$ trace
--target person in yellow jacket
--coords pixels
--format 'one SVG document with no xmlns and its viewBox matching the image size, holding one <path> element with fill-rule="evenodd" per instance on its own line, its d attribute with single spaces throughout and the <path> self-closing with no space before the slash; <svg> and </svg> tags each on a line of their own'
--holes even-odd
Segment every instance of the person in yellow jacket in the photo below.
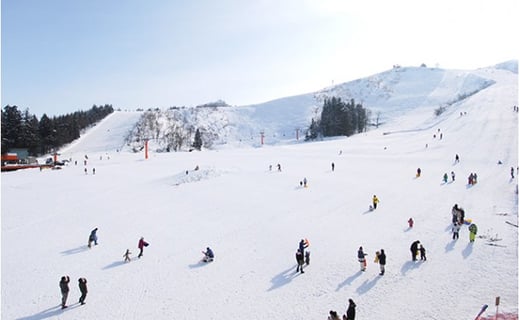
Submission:
<svg viewBox="0 0 520 320">
<path fill-rule="evenodd" d="M 375 194 L 372 199 L 373 207 L 373 209 L 376 209 L 377 207 L 378 202 L 379 204 L 379 200 Z"/>
</svg>

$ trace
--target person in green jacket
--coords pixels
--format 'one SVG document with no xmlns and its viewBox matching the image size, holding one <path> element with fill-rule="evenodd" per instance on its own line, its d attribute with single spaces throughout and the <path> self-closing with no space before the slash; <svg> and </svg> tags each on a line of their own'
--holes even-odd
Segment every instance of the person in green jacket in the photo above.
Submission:
<svg viewBox="0 0 520 320">
<path fill-rule="evenodd" d="M 474 242 L 475 241 L 475 237 L 477 233 L 477 227 L 473 222 L 469 227 L 469 231 L 470 242 Z"/>
</svg>

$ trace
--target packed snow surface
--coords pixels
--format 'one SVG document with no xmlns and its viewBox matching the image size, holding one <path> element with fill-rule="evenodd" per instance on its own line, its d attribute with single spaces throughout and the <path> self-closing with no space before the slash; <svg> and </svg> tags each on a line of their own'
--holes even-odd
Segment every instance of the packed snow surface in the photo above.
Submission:
<svg viewBox="0 0 520 320">
<path fill-rule="evenodd" d="M 518 74 L 504 68 L 480 70 L 481 76 L 494 83 L 449 107 L 440 117 L 433 116 L 433 107 L 406 108 L 384 126 L 355 136 L 310 143 L 298 142 L 289 144 L 171 153 L 132 153 L 124 148 L 124 134 L 133 126 L 139 114 L 116 112 L 90 130 L 77 141 L 60 151 L 60 158 L 73 160 L 60 170 L 29 169 L 2 174 L 2 278 L 2 319 L 326 319 L 330 309 L 344 314 L 350 297 L 357 303 L 357 319 L 473 319 L 484 303 L 490 306 L 484 315 L 494 315 L 495 297 L 500 296 L 500 311 L 518 313 L 518 227 L 518 113 L 513 110 L 518 103 Z M 478 227 L 477 241 L 470 243 L 467 224 L 462 227 L 459 240 L 451 240 L 451 207 L 457 203 Z M 296 273 L 295 253 L 300 239 L 310 240 L 311 261 L 304 274 Z M 61 310 L 58 282 L 64 274 L 72 277 L 67 309 Z M 427 262 L 411 261 L 409 245 L 417 239 L 426 247 Z M 379 276 L 379 266 L 373 262 L 375 252 L 383 248 L 387 255 L 386 275 Z M 80 276 L 88 279 L 87 305 L 78 305 Z M 368 255 L 368 269 L 361 273 L 356 254 L 361 245 Z M 201 263 L 202 251 L 209 246 L 215 251 L 215 262 Z M 89 249 L 86 243 L 91 230 L 98 227 L 99 244 Z M 141 259 L 137 259 L 137 242 L 141 236 L 150 243 Z M 373 194 L 381 200 L 376 210 L 368 211 Z M 479 182 L 471 186 L 466 182 L 470 173 L 477 173 Z M 123 263 L 125 249 L 132 251 L 132 262 Z M 443 175 L 455 172 L 455 181 L 442 182 Z M 438 94 L 448 90 L 439 78 Z M 414 228 L 408 228 L 408 218 L 415 220 Z M 305 177 L 308 181 L 307 189 L 299 185 Z M 422 176 L 416 177 L 416 168 L 421 168 Z M 461 162 L 454 162 L 456 153 Z"/>
</svg>

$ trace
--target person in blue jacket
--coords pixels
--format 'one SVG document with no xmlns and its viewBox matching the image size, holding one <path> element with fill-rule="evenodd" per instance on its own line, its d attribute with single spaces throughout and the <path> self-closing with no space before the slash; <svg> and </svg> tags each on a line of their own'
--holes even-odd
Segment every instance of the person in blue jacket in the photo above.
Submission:
<svg viewBox="0 0 520 320">
<path fill-rule="evenodd" d="M 205 252 L 204 253 L 203 251 L 204 255 L 203 261 L 206 262 L 210 262 L 214 260 L 214 254 L 211 248 L 207 247 Z"/>
</svg>

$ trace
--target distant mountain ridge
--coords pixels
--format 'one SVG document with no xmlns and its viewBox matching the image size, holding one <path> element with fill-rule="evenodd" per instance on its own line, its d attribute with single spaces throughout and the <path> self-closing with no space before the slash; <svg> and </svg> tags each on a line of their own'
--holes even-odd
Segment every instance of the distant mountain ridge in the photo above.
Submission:
<svg viewBox="0 0 520 320">
<path fill-rule="evenodd" d="M 133 150 L 141 150 L 144 139 L 150 139 L 152 148 L 157 151 L 172 151 L 189 149 L 197 129 L 201 131 L 204 148 L 212 148 L 216 146 L 258 146 L 264 144 L 290 143 L 303 138 L 312 120 L 319 118 L 323 103 L 327 98 L 338 97 L 345 101 L 354 100 L 370 110 L 373 118 L 378 117 L 378 122 L 391 119 L 417 108 L 432 108 L 432 117 L 436 108 L 446 108 L 496 83 L 489 74 L 500 71 L 518 73 L 518 61 L 508 61 L 494 66 L 475 70 L 447 70 L 423 66 L 419 67 L 403 67 L 395 66 L 391 69 L 378 74 L 325 88 L 315 92 L 282 98 L 255 105 L 243 106 L 214 106 L 203 108 L 173 108 L 166 110 L 150 110 L 144 113 L 141 119 L 128 137 L 127 142 Z"/>
</svg>

